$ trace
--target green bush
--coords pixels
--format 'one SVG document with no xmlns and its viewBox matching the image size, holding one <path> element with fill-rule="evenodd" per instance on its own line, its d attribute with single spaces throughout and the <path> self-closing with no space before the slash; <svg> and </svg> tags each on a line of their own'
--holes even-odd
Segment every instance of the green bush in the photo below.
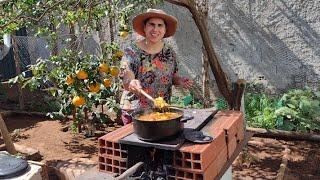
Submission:
<svg viewBox="0 0 320 180">
<path fill-rule="evenodd" d="M 277 125 L 279 129 L 290 130 L 305 132 L 309 131 L 320 130 L 320 92 L 316 91 L 315 92 L 310 89 L 306 89 L 302 90 L 298 89 L 294 89 L 289 91 L 283 95 L 279 101 L 279 104 L 281 104 L 280 108 L 276 109 L 275 114 L 279 117 L 277 121 Z"/>
<path fill-rule="evenodd" d="M 275 113 L 275 110 L 277 106 L 276 100 L 275 98 L 271 98 L 265 94 L 263 93 L 257 93 L 259 94 L 251 93 L 246 93 L 245 96 L 245 113 L 247 122 L 249 126 L 254 127 L 259 127 L 269 129 L 274 129 L 276 126 L 276 121 L 277 117 Z"/>
<path fill-rule="evenodd" d="M 254 127 L 258 127 L 270 129 L 277 129 L 293 131 L 305 132 L 320 131 L 320 91 L 313 91 L 308 88 L 304 89 L 296 89 L 290 90 L 278 98 L 273 98 L 265 93 L 245 93 L 245 104 L 246 118 L 248 125 Z"/>
</svg>

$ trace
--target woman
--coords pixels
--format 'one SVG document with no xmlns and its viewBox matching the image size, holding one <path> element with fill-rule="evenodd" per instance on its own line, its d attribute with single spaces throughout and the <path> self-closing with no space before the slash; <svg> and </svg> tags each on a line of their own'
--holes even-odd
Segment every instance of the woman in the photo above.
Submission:
<svg viewBox="0 0 320 180">
<path fill-rule="evenodd" d="M 121 101 L 122 117 L 124 124 L 128 124 L 132 121 L 131 117 L 127 112 L 137 108 L 147 108 L 153 106 L 152 102 L 140 94 L 138 90 L 142 89 L 154 98 L 161 96 L 168 102 L 171 96 L 172 85 L 177 85 L 186 88 L 190 88 L 194 82 L 186 78 L 180 77 L 177 72 L 178 72 L 176 57 L 175 52 L 162 40 L 175 34 L 177 26 L 177 19 L 161 10 L 154 9 L 150 9 L 145 13 L 140 14 L 133 18 L 133 29 L 145 38 L 137 42 L 133 43 L 125 50 L 125 55 L 122 61 L 121 67 L 122 71 L 121 75 L 123 79 L 124 90 Z"/>
</svg>

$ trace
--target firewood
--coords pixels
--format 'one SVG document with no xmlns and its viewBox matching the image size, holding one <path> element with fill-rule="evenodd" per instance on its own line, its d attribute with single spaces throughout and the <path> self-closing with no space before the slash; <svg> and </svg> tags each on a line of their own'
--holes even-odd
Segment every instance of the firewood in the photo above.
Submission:
<svg viewBox="0 0 320 180">
<path fill-rule="evenodd" d="M 6 148 L 10 154 L 16 154 L 17 152 L 14 145 L 13 144 L 11 137 L 9 133 L 6 125 L 3 119 L 1 113 L 0 115 L 0 131 L 2 135 Z"/>
</svg>

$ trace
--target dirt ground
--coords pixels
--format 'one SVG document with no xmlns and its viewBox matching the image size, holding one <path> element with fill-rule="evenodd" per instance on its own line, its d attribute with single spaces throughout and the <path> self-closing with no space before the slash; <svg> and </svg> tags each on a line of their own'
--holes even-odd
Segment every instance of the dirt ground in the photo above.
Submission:
<svg viewBox="0 0 320 180">
<path fill-rule="evenodd" d="M 284 147 L 287 146 L 291 151 L 289 158 L 288 166 L 285 173 L 285 179 L 320 179 L 320 144 L 301 141 L 286 141 L 254 137 L 250 141 L 246 150 L 242 151 L 240 155 L 233 164 L 233 179 L 275 179 L 282 161 Z M 5 121 L 16 143 L 37 149 L 39 150 L 42 157 L 41 161 L 46 163 L 51 164 L 59 160 L 65 160 L 77 158 L 86 158 L 97 162 L 97 154 L 98 150 L 97 137 L 89 138 L 85 138 L 83 134 L 74 134 L 69 131 L 63 133 L 62 129 L 71 123 L 62 123 L 57 120 L 52 120 L 41 117 L 29 116 L 11 116 L 5 117 Z M 111 124 L 108 131 L 111 131 L 120 126 Z M 4 143 L 0 138 L 0 145 Z"/>
<path fill-rule="evenodd" d="M 303 141 L 287 141 L 265 138 L 252 137 L 248 144 L 247 149 L 243 150 L 236 160 L 233 164 L 233 179 L 276 179 L 284 153 L 285 146 L 291 151 L 288 157 L 288 164 L 284 176 L 285 180 L 320 180 L 320 144 Z"/>
<path fill-rule="evenodd" d="M 15 143 L 19 144 L 39 150 L 42 157 L 41 163 L 42 162 L 49 164 L 54 162 L 57 160 L 65 160 L 77 158 L 87 158 L 93 161 L 97 161 L 98 157 L 97 158 L 98 137 L 93 137 L 87 138 L 82 134 L 72 133 L 71 130 L 63 132 L 64 127 L 70 127 L 72 121 L 66 122 L 62 122 L 58 120 L 52 120 L 48 118 L 39 117 L 33 116 L 26 116 L 16 115 L 14 116 L 5 117 L 4 119 L 9 131 L 11 134 Z M 107 132 L 115 129 L 118 127 L 110 124 Z M 0 144 L 4 143 L 3 142 L 0 137 Z"/>
</svg>

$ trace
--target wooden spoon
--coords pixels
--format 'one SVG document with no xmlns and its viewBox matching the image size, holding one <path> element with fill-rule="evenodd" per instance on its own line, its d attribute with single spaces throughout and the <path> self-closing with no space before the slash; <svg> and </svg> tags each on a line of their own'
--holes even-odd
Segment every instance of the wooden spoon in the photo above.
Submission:
<svg viewBox="0 0 320 180">
<path fill-rule="evenodd" d="M 140 93 L 146 97 L 154 103 L 155 99 L 147 93 L 142 89 L 140 89 L 139 92 Z"/>
<path fill-rule="evenodd" d="M 155 104 L 155 99 L 147 93 L 142 89 L 140 89 L 139 92 L 140 93 L 146 97 L 153 102 L 154 106 Z M 166 105 L 162 108 L 171 108 L 169 107 L 182 108 L 174 105 L 171 105 L 167 103 L 164 104 Z M 157 108 L 159 108 L 158 106 Z"/>
</svg>

